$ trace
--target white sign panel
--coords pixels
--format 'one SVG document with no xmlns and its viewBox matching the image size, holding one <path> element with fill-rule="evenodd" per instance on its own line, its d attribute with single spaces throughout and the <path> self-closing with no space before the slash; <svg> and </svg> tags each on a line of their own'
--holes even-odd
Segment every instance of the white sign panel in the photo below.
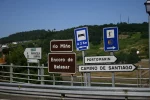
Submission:
<svg viewBox="0 0 150 100">
<path fill-rule="evenodd" d="M 25 57 L 28 59 L 41 59 L 41 48 L 26 48 L 24 52 Z"/>
<path fill-rule="evenodd" d="M 37 59 L 27 59 L 27 62 L 30 63 L 39 63 L 39 60 Z"/>
<path fill-rule="evenodd" d="M 133 71 L 136 67 L 134 65 L 130 64 L 119 64 L 117 65 L 80 65 L 79 68 L 79 72 L 126 72 Z"/>
<path fill-rule="evenodd" d="M 77 37 L 78 35 L 77 41 L 87 40 L 86 39 L 86 33 L 85 35 L 86 31 L 84 30 L 80 30 L 82 31 L 77 31 Z"/>
<path fill-rule="evenodd" d="M 85 63 L 103 63 L 110 62 L 114 62 L 118 59 L 114 56 L 94 56 L 90 57 L 85 57 Z"/>
<path fill-rule="evenodd" d="M 107 33 L 107 38 L 114 38 L 114 30 L 108 30 L 106 31 Z"/>
</svg>

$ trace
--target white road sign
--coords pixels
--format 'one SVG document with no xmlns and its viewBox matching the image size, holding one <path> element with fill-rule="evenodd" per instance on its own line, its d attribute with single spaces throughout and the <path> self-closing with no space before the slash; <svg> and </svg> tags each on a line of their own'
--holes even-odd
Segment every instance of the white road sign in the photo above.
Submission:
<svg viewBox="0 0 150 100">
<path fill-rule="evenodd" d="M 103 63 L 110 62 L 114 62 L 118 59 L 114 56 L 94 56 L 90 57 L 85 57 L 85 63 Z"/>
<path fill-rule="evenodd" d="M 26 48 L 24 52 L 25 57 L 28 59 L 41 59 L 41 48 Z"/>
<path fill-rule="evenodd" d="M 117 65 L 80 65 L 79 68 L 79 72 L 126 72 L 133 71 L 136 67 L 134 65 L 130 64 L 117 64 L 119 65 L 115 64 Z"/>
<path fill-rule="evenodd" d="M 88 28 L 86 27 L 82 27 L 84 28 L 80 28 L 74 29 L 75 41 L 77 51 L 81 51 L 89 49 L 89 43 L 88 32 Z"/>
</svg>

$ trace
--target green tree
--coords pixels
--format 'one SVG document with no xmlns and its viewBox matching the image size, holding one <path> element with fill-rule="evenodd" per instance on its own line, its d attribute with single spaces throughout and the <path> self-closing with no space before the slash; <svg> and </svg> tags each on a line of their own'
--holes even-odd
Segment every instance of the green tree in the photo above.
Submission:
<svg viewBox="0 0 150 100">
<path fill-rule="evenodd" d="M 130 63 L 137 63 L 140 59 L 137 53 L 136 54 L 137 50 L 138 49 L 132 48 L 134 49 L 131 49 L 130 53 L 129 53 L 127 62 Z"/>
<path fill-rule="evenodd" d="M 127 63 L 128 55 L 128 54 L 122 51 L 120 52 L 116 55 L 117 59 L 116 63 Z"/>
<path fill-rule="evenodd" d="M 26 61 L 27 62 L 25 57 L 24 56 L 23 52 L 24 54 L 24 48 L 20 45 L 16 46 L 18 47 L 12 48 L 11 49 L 9 52 L 10 53 L 6 55 L 7 64 L 8 62 L 9 64 L 12 63 L 16 65 L 26 65 Z"/>
</svg>

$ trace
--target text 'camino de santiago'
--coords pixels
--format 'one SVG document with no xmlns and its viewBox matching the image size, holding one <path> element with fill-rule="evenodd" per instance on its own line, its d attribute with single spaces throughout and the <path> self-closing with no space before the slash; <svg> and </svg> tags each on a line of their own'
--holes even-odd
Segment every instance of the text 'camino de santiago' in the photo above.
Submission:
<svg viewBox="0 0 150 100">
<path fill-rule="evenodd" d="M 84 72 L 88 71 L 86 72 L 91 71 L 131 71 L 135 69 L 135 68 L 136 67 L 131 64 L 128 64 L 124 65 L 88 65 L 90 66 L 86 65 L 88 66 L 84 65 L 86 66 L 82 65 L 84 66 L 79 66 L 79 72 Z"/>
</svg>

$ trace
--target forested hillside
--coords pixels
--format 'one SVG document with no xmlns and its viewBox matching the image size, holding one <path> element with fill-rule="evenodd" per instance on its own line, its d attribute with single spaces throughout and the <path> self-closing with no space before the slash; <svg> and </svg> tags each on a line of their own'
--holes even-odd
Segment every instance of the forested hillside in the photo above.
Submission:
<svg viewBox="0 0 150 100">
<path fill-rule="evenodd" d="M 47 40 L 56 39 L 74 39 L 74 29 L 78 27 L 74 27 L 74 28 L 67 29 L 59 31 L 55 31 L 55 29 L 53 30 L 35 30 L 23 32 L 16 33 L 11 35 L 7 37 L 1 38 L 0 40 L 0 44 L 2 44 L 14 42 L 30 40 L 43 39 L 49 39 Z M 116 24 L 112 24 L 96 25 L 90 25 L 78 26 L 81 27 L 88 27 L 89 35 L 90 40 L 89 41 L 93 44 L 100 44 L 98 43 L 102 40 L 103 32 L 103 28 L 106 27 L 110 27 L 117 26 L 119 30 L 119 34 L 126 34 L 131 35 L 131 33 L 135 32 L 139 32 L 143 33 L 142 36 L 144 38 L 145 38 L 149 35 L 147 34 L 148 32 L 148 24 L 147 22 L 139 23 L 134 23 L 128 24 L 124 22 L 122 23 Z"/>
<path fill-rule="evenodd" d="M 88 27 L 89 35 L 90 47 L 91 48 L 85 51 L 86 56 L 98 56 L 109 55 L 109 53 L 105 52 L 104 53 L 103 47 L 104 47 L 102 39 L 103 39 L 103 28 L 106 27 L 112 27 L 117 26 L 119 30 L 119 37 L 122 36 L 119 39 L 119 51 L 115 52 L 115 56 L 119 59 L 115 62 L 118 63 L 135 63 L 139 61 L 140 59 L 144 59 L 148 58 L 148 23 L 145 22 L 141 23 L 135 23 L 129 24 L 125 23 L 115 24 L 93 25 L 89 25 L 79 26 L 80 27 Z M 8 64 L 12 63 L 18 65 L 26 65 L 26 59 L 23 54 L 25 48 L 34 47 L 41 47 L 42 49 L 42 58 L 39 63 L 47 64 L 48 53 L 50 52 L 50 41 L 53 39 L 59 40 L 68 39 L 74 39 L 74 29 L 78 27 L 74 27 L 74 28 L 67 29 L 59 31 L 53 30 L 35 30 L 13 34 L 7 37 L 3 38 L 0 39 L 0 44 L 4 44 L 13 42 L 22 41 L 29 41 L 27 42 L 21 43 L 17 45 L 9 44 L 9 51 L 7 55 L 6 53 L 6 59 Z M 76 52 L 77 60 L 78 64 L 83 62 L 82 61 L 82 53 L 78 51 L 77 52 L 74 44 L 74 52 Z M 141 53 L 137 54 L 137 49 Z"/>
</svg>

